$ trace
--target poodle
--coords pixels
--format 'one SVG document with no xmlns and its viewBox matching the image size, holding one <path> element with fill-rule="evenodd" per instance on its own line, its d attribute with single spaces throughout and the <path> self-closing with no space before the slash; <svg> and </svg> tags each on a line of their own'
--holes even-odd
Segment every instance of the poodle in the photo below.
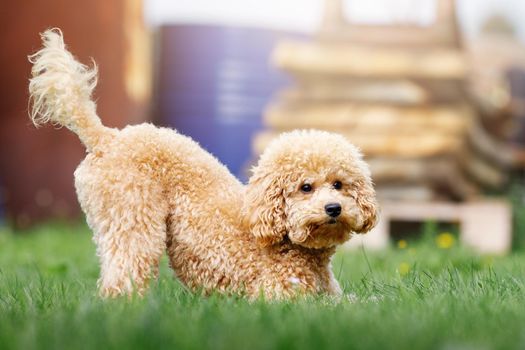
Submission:
<svg viewBox="0 0 525 350">
<path fill-rule="evenodd" d="M 60 30 L 54 29 L 42 33 L 44 47 L 29 58 L 33 66 L 29 89 L 32 103 L 31 118 L 36 127 L 47 122 L 68 128 L 78 135 L 88 154 L 75 171 L 75 186 L 81 207 L 93 232 L 101 269 L 98 284 L 100 295 L 106 297 L 146 293 L 149 281 L 157 276 L 160 257 L 167 252 L 172 270 L 182 283 L 195 292 L 237 294 L 252 298 L 284 299 L 304 295 L 341 295 L 341 289 L 331 270 L 331 259 L 336 247 L 349 239 L 352 233 L 365 233 L 373 227 L 377 218 L 375 194 L 368 167 L 357 149 L 341 136 L 323 131 L 307 130 L 284 133 L 270 144 L 260 158 L 247 185 L 243 185 L 220 162 L 191 139 L 172 130 L 147 124 L 128 126 L 121 130 L 104 127 L 96 113 L 96 106 L 91 97 L 97 78 L 96 64 L 92 70 L 78 62 L 66 48 Z"/>
</svg>

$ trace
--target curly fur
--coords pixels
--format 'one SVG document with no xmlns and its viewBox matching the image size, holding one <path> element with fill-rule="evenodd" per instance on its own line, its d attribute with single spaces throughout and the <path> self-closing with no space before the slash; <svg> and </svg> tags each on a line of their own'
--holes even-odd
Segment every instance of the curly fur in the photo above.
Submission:
<svg viewBox="0 0 525 350">
<path fill-rule="evenodd" d="M 115 130 L 102 126 L 91 97 L 96 80 L 96 69 L 90 70 L 76 61 L 66 49 L 60 31 L 51 29 L 43 34 L 44 48 L 30 57 L 33 67 L 30 92 L 33 103 L 31 117 L 36 125 L 47 122 L 65 126 L 77 133 L 89 152 L 75 172 L 75 185 L 81 206 L 93 231 L 101 266 L 99 287 L 102 297 L 145 293 L 150 279 L 156 276 L 160 257 L 166 251 L 175 274 L 189 289 L 206 292 L 241 293 L 253 298 L 263 295 L 269 298 L 284 298 L 305 294 L 340 294 L 341 290 L 331 271 L 330 260 L 336 246 L 349 239 L 351 233 L 365 233 L 376 222 L 376 202 L 368 169 L 357 149 L 340 136 L 320 131 L 297 131 L 284 134 L 273 142 L 261 157 L 247 186 L 242 185 L 222 164 L 191 139 L 172 130 L 145 124 Z M 323 206 L 334 201 L 342 205 L 341 215 L 335 219 L 328 217 Z M 300 188 L 306 181 L 313 186 L 311 193 L 303 193 Z M 334 188 L 334 181 L 341 181 L 342 188 Z"/>
</svg>

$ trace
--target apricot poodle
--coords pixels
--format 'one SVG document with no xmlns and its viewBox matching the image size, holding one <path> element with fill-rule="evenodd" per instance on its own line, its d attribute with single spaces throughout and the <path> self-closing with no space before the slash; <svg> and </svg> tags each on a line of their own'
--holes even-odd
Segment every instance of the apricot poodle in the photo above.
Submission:
<svg viewBox="0 0 525 350">
<path fill-rule="evenodd" d="M 357 149 L 341 136 L 321 131 L 295 131 L 283 134 L 271 143 L 259 160 L 247 185 L 243 185 L 221 163 L 192 140 L 172 130 L 147 124 L 128 126 L 120 131 L 102 126 L 91 96 L 96 83 L 97 71 L 81 64 L 66 50 L 61 32 L 55 29 L 42 34 L 44 47 L 29 58 L 33 65 L 29 89 L 32 101 L 31 117 L 36 126 L 47 122 L 65 126 L 78 135 L 88 153 L 75 172 L 75 185 L 79 201 L 93 232 L 101 267 L 99 287 L 101 296 L 115 296 L 145 293 L 151 278 L 156 276 L 160 258 L 166 250 L 176 276 L 190 289 L 207 293 L 214 291 L 277 299 L 309 294 L 339 295 L 341 290 L 331 270 L 330 262 L 336 247 L 349 239 L 352 233 L 366 233 L 376 222 L 376 200 L 368 168 Z"/>
</svg>

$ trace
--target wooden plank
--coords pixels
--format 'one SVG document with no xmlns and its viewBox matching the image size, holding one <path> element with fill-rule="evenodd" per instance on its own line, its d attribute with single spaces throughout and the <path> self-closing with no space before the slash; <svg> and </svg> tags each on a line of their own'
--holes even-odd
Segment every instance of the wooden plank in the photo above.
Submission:
<svg viewBox="0 0 525 350">
<path fill-rule="evenodd" d="M 402 184 L 419 185 L 430 186 L 435 189 L 440 189 L 439 193 L 441 198 L 453 198 L 463 200 L 475 198 L 480 194 L 477 186 L 465 176 L 460 167 L 454 159 L 454 155 L 447 157 L 440 157 L 428 159 L 377 158 L 373 158 L 367 159 L 372 175 L 374 182 L 379 186 L 398 186 Z M 431 199 L 437 199 L 437 196 Z"/>
<path fill-rule="evenodd" d="M 407 25 L 389 25 L 381 26 L 350 24 L 345 24 L 338 27 L 332 27 L 328 26 L 321 28 L 318 34 L 318 38 L 323 41 L 340 41 L 355 44 L 389 46 L 393 46 L 409 48 L 414 47 L 434 47 L 438 46 L 453 47 L 459 47 L 459 41 L 457 36 L 453 29 L 444 27 L 433 28 L 429 28 Z"/>
<path fill-rule="evenodd" d="M 300 78 L 296 80 L 297 86 L 286 90 L 280 93 L 280 100 L 286 103 L 313 102 L 332 102 L 336 103 L 341 102 L 378 102 L 405 105 L 420 105 L 429 102 L 431 98 L 430 93 L 425 89 L 412 82 L 405 80 L 385 80 L 377 81 L 349 79 L 325 79 L 318 77 L 306 80 Z"/>
<path fill-rule="evenodd" d="M 467 129 L 468 131 L 467 137 L 470 144 L 475 152 L 484 157 L 488 160 L 504 168 L 510 168 L 524 164 L 522 157 L 522 153 L 517 150 L 512 148 L 506 144 L 495 139 L 484 129 L 479 120 L 474 119 L 471 127 Z"/>
<path fill-rule="evenodd" d="M 447 157 L 443 157 L 428 159 L 404 159 L 377 157 L 368 160 L 374 179 L 375 183 L 404 182 L 420 182 L 424 180 L 434 182 L 441 179 L 449 178 L 449 181 L 458 184 L 465 182 L 474 182 L 486 188 L 490 188 L 494 189 L 501 188 L 508 180 L 507 172 L 497 167 L 474 154 L 466 150 L 462 150 L 458 154 Z M 460 174 L 461 178 L 453 179 L 454 174 Z"/>
<path fill-rule="evenodd" d="M 465 101 L 467 96 L 464 86 L 461 81 L 439 80 L 428 81 L 401 79 L 378 79 L 368 78 L 364 79 L 349 77 L 339 77 L 301 74 L 294 76 L 295 84 L 294 88 L 284 89 L 279 95 L 279 99 L 284 102 L 302 102 L 306 101 L 319 102 L 337 102 L 348 101 L 352 102 L 384 103 L 402 105 L 422 106 L 432 104 L 457 104 Z"/>
<path fill-rule="evenodd" d="M 332 43 L 320 43 L 292 41 L 288 40 L 278 44 L 274 52 L 272 60 L 279 68 L 293 72 L 316 73 L 362 77 L 400 78 L 398 77 L 436 79 L 465 79 L 467 72 L 466 62 L 461 51 L 453 49 L 441 48 L 430 48 L 419 50 L 408 50 L 397 48 L 384 48 Z"/>
<path fill-rule="evenodd" d="M 470 110 L 467 106 L 415 107 L 408 107 L 382 104 L 364 103 L 317 103 L 283 104 L 270 105 L 264 115 L 264 122 L 268 127 L 280 129 L 311 128 L 350 129 L 355 133 L 362 131 L 372 130 L 389 132 L 394 129 L 398 129 L 422 133 L 428 131 L 455 134 L 464 134 L 469 125 L 472 116 Z"/>
<path fill-rule="evenodd" d="M 462 138 L 452 135 L 448 136 L 430 131 L 426 133 L 402 134 L 393 133 L 388 135 L 382 134 L 370 134 L 347 132 L 339 132 L 343 135 L 347 137 L 350 141 L 361 149 L 366 156 L 394 156 L 410 158 L 425 157 L 453 154 L 459 151 L 463 142 Z M 257 134 L 254 139 L 253 144 L 253 150 L 256 154 L 260 154 L 271 141 L 280 133 L 268 131 Z"/>
<path fill-rule="evenodd" d="M 412 158 L 375 157 L 367 159 L 375 183 L 392 183 L 407 182 L 414 183 L 431 182 L 431 178 L 451 171 L 455 164 L 450 157 L 442 157 L 430 159 Z"/>
<path fill-rule="evenodd" d="M 387 200 L 388 201 L 427 201 L 436 200 L 436 196 L 433 188 L 429 185 L 415 184 L 377 184 L 374 179 L 376 194 L 377 198 L 381 201 Z"/>
<path fill-rule="evenodd" d="M 510 169 L 498 166 L 499 165 L 489 161 L 465 147 L 458 155 L 458 162 L 467 174 L 475 181 L 486 188 L 500 189 L 508 182 L 509 178 L 508 174 Z"/>
</svg>

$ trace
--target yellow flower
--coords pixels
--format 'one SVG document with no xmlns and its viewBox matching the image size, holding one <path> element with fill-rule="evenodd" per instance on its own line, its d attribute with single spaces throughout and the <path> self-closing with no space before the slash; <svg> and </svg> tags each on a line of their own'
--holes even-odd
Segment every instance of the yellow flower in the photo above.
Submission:
<svg viewBox="0 0 525 350">
<path fill-rule="evenodd" d="M 445 232 L 440 234 L 439 234 L 436 239 L 436 243 L 439 248 L 443 249 L 447 249 L 451 248 L 454 244 L 455 242 L 455 238 L 451 233 Z"/>
<path fill-rule="evenodd" d="M 404 262 L 403 262 L 399 265 L 398 270 L 400 275 L 403 276 L 404 276 L 408 274 L 410 270 L 410 265 L 408 263 Z"/>
<path fill-rule="evenodd" d="M 399 249 L 405 249 L 408 245 L 406 240 L 400 239 L 402 240 L 399 240 L 397 244 Z"/>
</svg>

